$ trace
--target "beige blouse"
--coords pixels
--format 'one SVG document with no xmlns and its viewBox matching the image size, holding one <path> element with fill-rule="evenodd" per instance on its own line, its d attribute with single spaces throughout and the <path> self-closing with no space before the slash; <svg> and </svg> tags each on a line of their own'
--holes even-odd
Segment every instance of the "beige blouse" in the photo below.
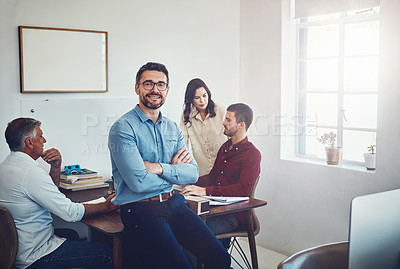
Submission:
<svg viewBox="0 0 400 269">
<path fill-rule="evenodd" d="M 185 141 L 186 146 L 190 148 L 199 168 L 199 176 L 208 174 L 212 168 L 218 151 L 220 147 L 227 139 L 223 132 L 224 130 L 222 123 L 225 117 L 225 107 L 221 105 L 215 104 L 216 116 L 212 117 L 206 116 L 203 122 L 200 114 L 195 106 L 193 104 L 189 118 L 191 123 L 184 124 L 184 117 L 182 113 L 180 125 Z"/>
</svg>

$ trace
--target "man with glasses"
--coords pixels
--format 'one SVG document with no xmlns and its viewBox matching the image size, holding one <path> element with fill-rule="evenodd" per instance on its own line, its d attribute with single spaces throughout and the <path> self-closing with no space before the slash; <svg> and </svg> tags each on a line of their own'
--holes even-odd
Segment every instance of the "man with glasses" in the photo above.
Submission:
<svg viewBox="0 0 400 269">
<path fill-rule="evenodd" d="M 118 119 L 110 129 L 109 143 L 116 196 L 112 202 L 121 206 L 121 218 L 125 228 L 126 234 L 124 238 L 124 266 L 131 268 L 191 268 L 190 264 L 182 250 L 182 246 L 189 250 L 205 264 L 205 268 L 230 268 L 230 256 L 201 218 L 186 206 L 184 197 L 180 194 L 171 195 L 173 184 L 182 185 L 196 182 L 198 177 L 198 166 L 185 147 L 182 134 L 176 123 L 163 116 L 160 109 L 164 103 L 169 91 L 169 78 L 167 69 L 163 64 L 149 62 L 140 68 L 136 77 L 135 91 L 139 98 L 139 103 L 135 108 Z"/>
</svg>

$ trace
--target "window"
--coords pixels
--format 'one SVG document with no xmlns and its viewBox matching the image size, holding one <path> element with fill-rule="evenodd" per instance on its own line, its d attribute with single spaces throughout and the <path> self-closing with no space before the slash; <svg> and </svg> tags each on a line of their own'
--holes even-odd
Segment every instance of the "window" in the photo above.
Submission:
<svg viewBox="0 0 400 269">
<path fill-rule="evenodd" d="M 333 132 L 337 134 L 337 146 L 344 148 L 342 157 L 342 161 L 357 162 L 363 162 L 363 155 L 369 145 L 374 144 L 377 130 L 378 69 L 379 37 L 379 7 L 362 10 L 294 19 L 296 39 L 296 51 L 294 59 L 295 69 L 294 83 L 296 87 L 295 101 L 296 105 L 297 132 L 295 145 L 297 156 L 326 159 L 322 147 L 317 138 L 326 132 Z"/>
</svg>

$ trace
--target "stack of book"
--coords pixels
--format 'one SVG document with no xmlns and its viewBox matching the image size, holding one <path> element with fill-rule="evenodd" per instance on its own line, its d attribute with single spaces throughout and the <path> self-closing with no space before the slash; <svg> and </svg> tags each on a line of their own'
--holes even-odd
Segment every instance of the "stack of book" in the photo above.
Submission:
<svg viewBox="0 0 400 269">
<path fill-rule="evenodd" d="M 101 175 L 100 177 L 97 172 L 87 169 L 82 169 L 80 173 L 76 174 L 68 174 L 64 171 L 60 173 L 60 187 L 64 189 L 73 191 L 90 189 L 95 188 L 107 187 L 110 185 L 104 181 Z"/>
</svg>

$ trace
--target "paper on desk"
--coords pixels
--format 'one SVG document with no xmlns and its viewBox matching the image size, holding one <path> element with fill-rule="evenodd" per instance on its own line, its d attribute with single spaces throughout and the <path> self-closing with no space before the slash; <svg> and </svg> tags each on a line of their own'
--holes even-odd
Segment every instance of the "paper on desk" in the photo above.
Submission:
<svg viewBox="0 0 400 269">
<path fill-rule="evenodd" d="M 183 190 L 183 188 L 187 185 L 181 185 L 173 184 L 173 190 L 179 191 L 179 192 Z"/>
<path fill-rule="evenodd" d="M 231 197 L 223 196 L 219 197 L 211 196 L 199 196 L 201 197 L 209 200 L 211 202 L 208 204 L 213 205 L 227 205 L 238 202 L 245 201 L 249 199 L 249 197 Z"/>
<path fill-rule="evenodd" d="M 104 202 L 107 200 L 103 197 L 101 197 L 99 198 L 82 203 L 84 204 L 95 204 Z"/>
</svg>

